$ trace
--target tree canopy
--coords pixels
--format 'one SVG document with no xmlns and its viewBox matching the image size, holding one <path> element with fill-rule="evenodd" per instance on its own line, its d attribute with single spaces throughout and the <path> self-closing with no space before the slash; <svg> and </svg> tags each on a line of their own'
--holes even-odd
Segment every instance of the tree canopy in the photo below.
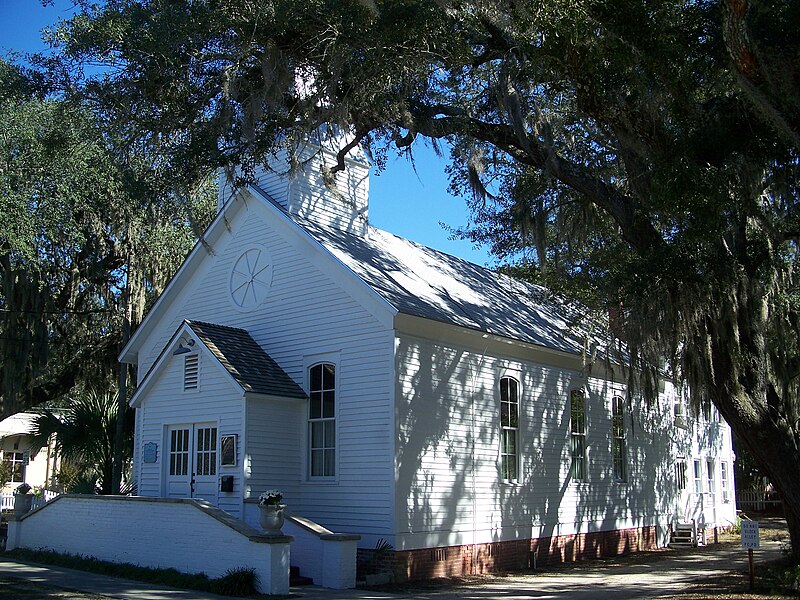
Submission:
<svg viewBox="0 0 800 600">
<path fill-rule="evenodd" d="M 532 262 L 545 282 L 578 286 L 584 299 L 597 307 L 622 309 L 626 337 L 644 393 L 654 390 L 655 367 L 664 356 L 697 399 L 713 401 L 785 497 L 795 558 L 800 559 L 800 428 L 798 406 L 797 182 L 800 141 L 800 4 L 778 0 L 655 1 L 559 0 L 552 2 L 457 0 L 214 0 L 195 2 L 112 0 L 98 6 L 91 4 L 57 31 L 66 58 L 78 65 L 100 60 L 108 70 L 88 80 L 85 91 L 140 143 L 158 147 L 171 169 L 188 176 L 214 167 L 255 162 L 281 141 L 332 123 L 352 132 L 353 142 L 366 146 L 379 166 L 392 147 L 407 152 L 416 137 L 451 141 L 453 186 L 476 192 L 477 226 L 466 235 L 484 235 L 483 224 L 505 235 L 512 226 L 528 239 L 503 237 L 509 256 L 532 241 Z"/>
<path fill-rule="evenodd" d="M 113 388 L 118 366 L 116 359 L 122 339 L 122 322 L 128 306 L 134 323 L 162 289 L 196 239 L 195 231 L 208 222 L 214 207 L 214 186 L 171 188 L 159 173 L 159 161 L 134 146 L 126 146 L 98 111 L 79 98 L 61 93 L 46 75 L 0 60 L 0 241 L 0 364 L 2 371 L 0 418 L 37 404 L 51 403 L 85 387 Z"/>
</svg>

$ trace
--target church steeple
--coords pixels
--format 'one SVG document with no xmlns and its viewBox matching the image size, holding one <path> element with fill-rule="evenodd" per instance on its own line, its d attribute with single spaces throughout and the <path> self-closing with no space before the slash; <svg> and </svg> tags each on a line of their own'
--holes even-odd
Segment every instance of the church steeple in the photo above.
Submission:
<svg viewBox="0 0 800 600">
<path fill-rule="evenodd" d="M 266 166 L 256 170 L 254 183 L 292 215 L 308 219 L 324 226 L 332 227 L 358 235 L 366 235 L 368 226 L 369 162 L 360 147 L 351 151 L 345 160 L 346 169 L 330 176 L 330 170 L 336 163 L 336 152 L 348 142 L 343 134 L 308 141 L 300 145 L 281 149 L 275 153 Z M 226 194 L 221 185 L 220 207 L 230 190 Z"/>
</svg>

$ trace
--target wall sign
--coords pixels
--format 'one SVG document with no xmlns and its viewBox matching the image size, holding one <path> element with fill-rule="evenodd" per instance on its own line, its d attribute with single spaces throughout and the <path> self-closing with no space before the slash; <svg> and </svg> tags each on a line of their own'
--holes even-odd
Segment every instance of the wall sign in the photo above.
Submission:
<svg viewBox="0 0 800 600">
<path fill-rule="evenodd" d="M 236 433 L 231 435 L 227 435 L 221 436 L 221 466 L 236 466 L 237 462 L 237 453 L 236 448 L 237 437 Z"/>
<path fill-rule="evenodd" d="M 143 463 L 154 463 L 158 462 L 158 445 L 154 442 L 149 442 L 143 445 Z"/>
</svg>

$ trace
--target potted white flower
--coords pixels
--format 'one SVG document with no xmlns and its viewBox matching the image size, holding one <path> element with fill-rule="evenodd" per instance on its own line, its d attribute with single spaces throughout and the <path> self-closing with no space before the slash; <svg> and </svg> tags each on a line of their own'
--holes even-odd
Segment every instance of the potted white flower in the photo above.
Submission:
<svg viewBox="0 0 800 600">
<path fill-rule="evenodd" d="M 14 515 L 19 516 L 23 515 L 30 511 L 32 506 L 33 495 L 30 492 L 32 488 L 29 484 L 23 483 L 15 489 L 13 494 L 14 500 L 14 504 L 13 509 Z"/>
<path fill-rule="evenodd" d="M 286 505 L 281 503 L 283 497 L 281 492 L 273 489 L 265 491 L 259 496 L 260 518 L 260 524 L 263 529 L 269 533 L 282 533 L 281 528 L 284 522 L 284 510 Z"/>
</svg>

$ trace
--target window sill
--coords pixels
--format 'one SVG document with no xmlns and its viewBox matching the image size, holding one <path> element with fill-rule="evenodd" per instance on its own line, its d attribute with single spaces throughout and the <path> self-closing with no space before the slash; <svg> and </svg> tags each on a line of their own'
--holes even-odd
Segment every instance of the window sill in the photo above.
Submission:
<svg viewBox="0 0 800 600">
<path fill-rule="evenodd" d="M 314 486 L 331 486 L 339 484 L 339 480 L 335 476 L 330 478 L 321 478 L 307 479 L 301 483 Z"/>
</svg>

